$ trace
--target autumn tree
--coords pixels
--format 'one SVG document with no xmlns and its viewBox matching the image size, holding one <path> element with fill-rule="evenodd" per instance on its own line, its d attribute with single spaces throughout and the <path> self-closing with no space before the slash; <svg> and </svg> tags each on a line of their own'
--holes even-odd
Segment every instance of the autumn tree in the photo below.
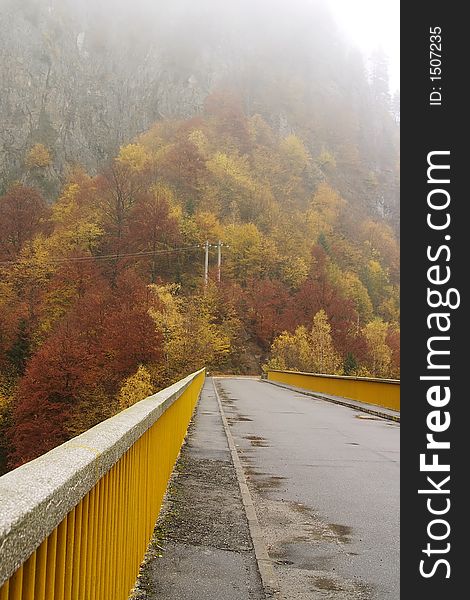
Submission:
<svg viewBox="0 0 470 600">
<path fill-rule="evenodd" d="M 400 330 L 398 325 L 394 324 L 389 326 L 387 333 L 386 339 L 386 343 L 389 347 L 391 351 L 390 377 L 400 379 Z"/>
<path fill-rule="evenodd" d="M 284 314 L 290 299 L 287 288 L 280 281 L 268 279 L 254 279 L 249 282 L 245 291 L 245 299 L 248 318 L 253 332 L 262 349 L 268 349 L 276 336 L 284 329 Z"/>
<path fill-rule="evenodd" d="M 302 140 L 294 134 L 290 134 L 281 141 L 279 147 L 280 160 L 279 163 L 278 175 L 275 181 L 275 193 L 278 198 L 283 198 L 287 204 L 290 210 L 300 209 L 305 209 L 309 198 L 313 192 L 316 186 L 321 179 L 321 174 L 316 168 L 308 150 Z"/>
<path fill-rule="evenodd" d="M 398 281 L 399 269 L 399 247 L 398 242 L 390 226 L 383 222 L 378 222 L 369 219 L 362 224 L 361 230 L 361 234 L 364 240 L 370 243 L 372 247 L 377 251 L 384 264 L 387 265 L 391 276 L 394 281 Z"/>
<path fill-rule="evenodd" d="M 311 357 L 311 350 L 308 331 L 305 326 L 300 326 L 295 329 L 294 334 L 287 331 L 282 332 L 274 341 L 271 347 L 269 359 L 264 367 L 265 370 L 273 369 L 311 372 L 313 368 Z"/>
<path fill-rule="evenodd" d="M 327 315 L 325 311 L 322 309 L 315 314 L 309 337 L 309 341 L 311 350 L 310 355 L 314 371 L 320 373 L 341 374 L 342 370 L 342 362 L 340 356 L 336 351 L 333 345 L 333 341 L 331 335 L 331 325 L 329 324 Z"/>
<path fill-rule="evenodd" d="M 221 89 L 214 92 L 207 97 L 204 106 L 204 111 L 208 118 L 215 122 L 216 134 L 220 145 L 230 150 L 237 148 L 243 153 L 247 152 L 250 146 L 250 138 L 247 120 L 244 114 L 241 98 L 234 91 Z"/>
<path fill-rule="evenodd" d="M 33 458 L 92 426 L 104 418 L 111 416 L 118 408 L 117 394 L 122 380 L 131 375 L 139 365 L 158 362 L 161 354 L 159 336 L 148 313 L 149 301 L 146 288 L 134 274 L 118 276 L 115 286 L 110 286 L 105 279 L 94 279 L 81 297 L 77 297 L 73 306 L 57 324 L 29 361 L 16 393 L 10 437 L 12 447 L 11 466 L 15 466 Z"/>
<path fill-rule="evenodd" d="M 392 352 L 387 342 L 388 329 L 389 325 L 379 318 L 375 318 L 365 326 L 363 330 L 364 336 L 367 342 L 368 350 L 368 367 L 371 375 L 377 377 L 386 378 L 390 376 L 390 370 L 392 358 Z"/>
<path fill-rule="evenodd" d="M 43 144 L 37 143 L 31 147 L 26 156 L 25 163 L 27 167 L 31 169 L 35 168 L 39 168 L 39 169 L 48 167 L 52 162 L 51 154 L 47 147 Z"/>
<path fill-rule="evenodd" d="M 151 156 L 143 145 L 136 143 L 132 143 L 121 147 L 115 162 L 128 169 L 130 173 L 136 174 L 137 173 L 144 173 L 147 168 L 148 168 L 151 161 Z"/>
<path fill-rule="evenodd" d="M 18 183 L 11 186 L 5 195 L 0 198 L 0 250 L 3 257 L 10 259 L 15 258 L 23 247 L 26 241 L 31 240 L 33 236 L 46 228 L 46 222 L 49 212 L 46 202 L 39 192 L 32 188 L 26 187 Z"/>
<path fill-rule="evenodd" d="M 128 247 L 148 255 L 150 263 L 150 278 L 152 283 L 156 282 L 158 271 L 158 267 L 161 262 L 160 256 L 161 252 L 177 243 L 180 238 L 179 229 L 179 223 L 176 215 L 172 209 L 175 203 L 173 195 L 170 189 L 162 185 L 157 185 L 150 190 L 139 194 L 134 205 L 130 216 L 129 235 L 130 241 Z"/>
<path fill-rule="evenodd" d="M 51 254 L 57 257 L 78 256 L 97 252 L 104 233 L 98 193 L 99 185 L 95 178 L 91 178 L 81 171 L 76 171 L 64 187 L 60 195 L 52 207 L 51 223 L 52 231 L 47 240 L 47 247 Z"/>
<path fill-rule="evenodd" d="M 250 175 L 246 157 L 217 152 L 206 163 L 210 176 L 206 190 L 206 197 L 204 201 L 204 208 L 214 211 L 233 220 L 251 221 L 259 212 L 259 203 L 253 201 L 257 191 L 256 184 L 252 179 Z"/>
<path fill-rule="evenodd" d="M 112 278 L 114 282 L 119 272 L 121 255 L 127 250 L 128 234 L 131 213 L 139 194 L 145 191 L 151 179 L 151 175 L 145 168 L 146 163 L 141 161 L 136 155 L 135 148 L 123 147 L 118 157 L 109 166 L 97 180 L 97 190 L 98 202 L 101 214 L 101 222 L 105 232 L 103 250 L 107 253 L 114 253 L 116 257 L 112 264 Z"/>
<path fill-rule="evenodd" d="M 3 377 L 0 377 L 0 476 L 4 474 L 7 470 L 8 458 L 10 447 L 9 441 L 7 433 L 11 425 L 12 400 L 11 393 L 11 387 Z"/>
<path fill-rule="evenodd" d="M 18 324 L 25 319 L 25 330 L 31 332 L 36 331 L 41 314 L 41 306 L 47 291 L 47 283 L 55 270 L 55 266 L 49 259 L 49 254 L 42 238 L 35 238 L 20 251 L 16 260 L 7 271 L 5 279 L 12 293 L 11 299 L 14 304 L 14 309 L 11 314 L 16 315 L 15 319 Z"/>
<path fill-rule="evenodd" d="M 367 289 L 360 279 L 358 275 L 352 271 L 343 272 L 336 265 L 332 265 L 329 270 L 329 275 L 330 279 L 335 286 L 341 293 L 343 297 L 353 302 L 354 308 L 358 314 L 357 329 L 361 325 L 363 325 L 370 321 L 373 315 L 373 307 Z"/>
<path fill-rule="evenodd" d="M 340 356 L 335 350 L 331 334 L 331 327 L 324 309 L 315 314 L 310 331 L 304 326 L 297 327 L 293 334 L 285 331 L 278 336 L 272 344 L 270 358 L 265 366 L 265 369 L 293 370 L 317 373 L 342 374 L 342 362 Z"/>
<path fill-rule="evenodd" d="M 370 259 L 363 270 L 362 278 L 366 286 L 371 300 L 374 308 L 376 311 L 384 299 L 386 289 L 389 284 L 389 279 L 387 271 L 377 259 Z"/>
<path fill-rule="evenodd" d="M 332 283 L 328 274 L 328 256 L 322 247 L 317 245 L 312 248 L 312 259 L 310 272 L 307 279 L 294 296 L 294 301 L 289 308 L 287 319 L 294 324 L 300 323 L 308 326 L 315 315 L 323 309 L 326 313 L 330 324 L 335 346 L 344 357 L 351 349 L 348 344 L 351 338 L 351 332 L 358 327 L 358 314 L 355 310 L 353 300 L 344 295 L 341 290 Z"/>
<path fill-rule="evenodd" d="M 125 380 L 118 394 L 119 409 L 123 410 L 129 407 L 152 394 L 154 390 L 151 374 L 145 366 L 141 365 L 140 364 L 136 372 Z"/>
<path fill-rule="evenodd" d="M 193 214 L 198 208 L 207 175 L 206 162 L 204 157 L 196 143 L 188 138 L 176 141 L 174 144 L 168 144 L 161 153 L 157 163 L 159 171 L 169 185 L 183 201 L 186 210 L 189 214 Z"/>
<path fill-rule="evenodd" d="M 254 223 L 247 223 L 245 224 L 230 224 L 225 229 L 223 240 L 229 247 L 229 251 L 226 253 L 225 270 L 228 276 L 244 284 L 250 279 L 255 278 L 269 277 L 275 269 L 278 258 L 277 250 L 272 241 L 261 233 Z"/>
<path fill-rule="evenodd" d="M 57 332 L 44 343 L 29 363 L 25 374 L 18 387 L 12 417 L 12 425 L 10 429 L 10 441 L 12 449 L 9 459 L 11 468 L 26 462 L 64 442 L 68 437 L 65 425 L 72 415 L 74 404 L 78 403 L 83 393 L 93 378 L 93 358 L 91 349 L 82 336 L 77 336 L 77 330 L 68 323 L 64 323 Z"/>
<path fill-rule="evenodd" d="M 332 232 L 336 225 L 342 212 L 346 206 L 346 201 L 332 188 L 326 183 L 321 182 L 315 191 L 307 211 L 307 217 L 309 225 L 317 240 L 321 236 Z"/>
<path fill-rule="evenodd" d="M 150 311 L 158 332 L 163 336 L 164 364 L 165 369 L 162 377 L 164 382 L 175 379 L 204 366 L 209 368 L 217 366 L 230 352 L 230 337 L 224 325 L 217 322 L 213 294 L 197 295 L 191 298 L 184 298 L 179 293 L 179 286 L 170 284 L 165 286 L 153 286 L 154 304 Z"/>
</svg>

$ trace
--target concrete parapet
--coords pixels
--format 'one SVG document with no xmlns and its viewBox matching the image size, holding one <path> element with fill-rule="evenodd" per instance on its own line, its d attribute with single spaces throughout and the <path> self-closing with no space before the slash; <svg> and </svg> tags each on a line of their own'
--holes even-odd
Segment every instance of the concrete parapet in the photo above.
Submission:
<svg viewBox="0 0 470 600">
<path fill-rule="evenodd" d="M 16 571 L 63 520 L 67 515 L 126 452 L 159 418 L 183 393 L 204 368 L 167 388 L 143 400 L 34 460 L 0 477 L 0 586 Z"/>
</svg>

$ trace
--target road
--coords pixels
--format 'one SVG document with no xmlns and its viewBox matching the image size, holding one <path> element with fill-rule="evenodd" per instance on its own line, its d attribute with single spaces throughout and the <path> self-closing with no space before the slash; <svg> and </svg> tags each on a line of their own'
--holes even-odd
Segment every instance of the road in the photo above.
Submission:
<svg viewBox="0 0 470 600">
<path fill-rule="evenodd" d="M 394 600 L 399 598 L 399 424 L 348 408 L 274 386 L 266 382 L 247 378 L 216 378 L 215 382 L 245 473 L 270 557 L 275 560 L 275 569 L 281 585 L 281 596 L 287 600 L 314 598 L 341 600 Z"/>
<path fill-rule="evenodd" d="M 132 596 L 131 600 L 261 600 L 265 598 L 249 531 L 247 520 L 212 381 L 207 379 L 169 486 L 164 505 Z"/>
</svg>

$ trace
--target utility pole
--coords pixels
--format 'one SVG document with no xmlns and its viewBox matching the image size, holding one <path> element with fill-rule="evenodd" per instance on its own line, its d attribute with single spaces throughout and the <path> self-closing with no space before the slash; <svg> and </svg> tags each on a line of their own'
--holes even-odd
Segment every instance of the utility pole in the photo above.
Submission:
<svg viewBox="0 0 470 600">
<path fill-rule="evenodd" d="M 204 281 L 204 286 L 207 287 L 208 283 L 208 270 L 209 250 L 209 242 L 210 241 L 206 240 L 205 245 L 205 260 Z"/>
<path fill-rule="evenodd" d="M 218 240 L 218 247 L 217 245 L 218 250 L 218 254 L 217 271 L 217 280 L 219 284 L 221 280 L 221 250 L 222 244 L 221 240 Z"/>
</svg>

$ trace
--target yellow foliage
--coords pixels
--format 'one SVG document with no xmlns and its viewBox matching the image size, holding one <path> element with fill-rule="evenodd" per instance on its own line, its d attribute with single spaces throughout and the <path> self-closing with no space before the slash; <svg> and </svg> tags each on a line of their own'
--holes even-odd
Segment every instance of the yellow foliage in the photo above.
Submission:
<svg viewBox="0 0 470 600">
<path fill-rule="evenodd" d="M 370 242 L 372 247 L 389 267 L 393 274 L 397 275 L 399 268 L 399 244 L 391 228 L 385 223 L 368 220 L 363 223 L 361 228 L 361 232 L 364 241 Z"/>
<path fill-rule="evenodd" d="M 269 235 L 275 242 L 277 247 L 284 257 L 284 261 L 300 257 L 308 264 L 310 261 L 311 256 L 312 240 L 315 240 L 317 236 L 315 235 L 305 217 L 305 213 L 278 214 L 273 210 L 275 222 L 273 229 L 269 231 Z"/>
<path fill-rule="evenodd" d="M 154 391 L 150 373 L 145 366 L 141 365 L 140 364 L 136 372 L 125 380 L 118 394 L 119 409 L 123 410 L 129 407 L 143 399 L 151 395 Z"/>
<path fill-rule="evenodd" d="M 330 263 L 328 268 L 329 278 L 336 287 L 341 290 L 345 298 L 352 300 L 360 318 L 360 323 L 366 323 L 372 318 L 373 312 L 373 306 L 367 289 L 355 272 L 349 271 L 343 272 L 335 263 Z"/>
<path fill-rule="evenodd" d="M 375 259 L 370 259 L 367 264 L 364 275 L 364 282 L 368 290 L 372 302 L 375 308 L 377 308 L 383 300 L 387 289 L 389 285 L 389 279 L 388 274 L 379 261 Z"/>
<path fill-rule="evenodd" d="M 319 373 L 334 374 L 342 374 L 342 362 L 340 357 L 334 348 L 331 336 L 331 328 L 325 311 L 322 309 L 315 314 L 310 335 L 311 357 L 314 370 Z"/>
<path fill-rule="evenodd" d="M 256 191 L 256 184 L 251 178 L 249 167 L 246 158 L 217 152 L 206 162 L 207 171 L 211 174 L 200 205 L 202 210 L 218 213 L 225 211 L 230 205 L 233 220 L 239 220 L 241 212 L 248 214 L 254 208 L 253 197 Z"/>
<path fill-rule="evenodd" d="M 207 155 L 209 148 L 209 142 L 206 136 L 203 131 L 199 129 L 195 129 L 189 134 L 188 139 L 195 145 L 198 150 L 203 156 Z"/>
<path fill-rule="evenodd" d="M 276 139 L 272 129 L 266 122 L 259 114 L 255 114 L 249 119 L 248 128 L 250 136 L 253 142 L 262 146 L 270 146 L 275 144 Z"/>
<path fill-rule="evenodd" d="M 206 365 L 210 367 L 214 365 L 230 352 L 230 340 L 223 332 L 220 327 L 211 322 L 210 315 L 200 311 L 200 307 L 191 303 L 185 313 L 184 326 L 172 336 L 165 345 L 165 349 L 169 368 L 178 374 L 188 373 Z"/>
<path fill-rule="evenodd" d="M 284 159 L 287 160 L 289 168 L 295 170 L 290 174 L 295 175 L 300 174 L 311 161 L 310 155 L 303 142 L 295 135 L 291 134 L 282 140 L 280 145 L 280 149 Z"/>
<path fill-rule="evenodd" d="M 150 157 L 146 149 L 140 144 L 130 144 L 121 147 L 116 161 L 129 167 L 133 172 L 142 172 L 148 164 L 150 159 Z"/>
<path fill-rule="evenodd" d="M 293 334 L 286 331 L 282 332 L 274 341 L 271 347 L 270 358 L 264 367 L 265 370 L 271 369 L 303 371 L 307 372 L 311 370 L 310 349 L 309 338 L 307 329 L 303 326 L 298 326 Z"/>
<path fill-rule="evenodd" d="M 0 390 L 0 429 L 3 427 L 10 404 L 10 400 L 7 396 L 3 394 L 2 390 Z"/>
<path fill-rule="evenodd" d="M 202 242 L 208 239 L 214 242 L 222 237 L 222 227 L 218 219 L 214 213 L 210 212 L 199 212 L 193 217 L 198 230 L 198 240 Z"/>
<path fill-rule="evenodd" d="M 14 264 L 10 273 L 11 279 L 14 283 L 16 289 L 21 290 L 24 286 L 28 288 L 35 286 L 39 287 L 44 286 L 46 282 L 55 269 L 49 259 L 49 252 L 47 239 L 42 236 L 38 236 L 23 247 L 17 260 Z"/>
<path fill-rule="evenodd" d="M 310 211 L 319 215 L 320 219 L 326 226 L 327 230 L 331 230 L 332 226 L 336 223 L 341 212 L 346 205 L 346 201 L 333 189 L 327 183 L 323 183 L 318 186 L 311 203 Z"/>
<path fill-rule="evenodd" d="M 52 162 L 51 154 L 47 147 L 40 143 L 37 143 L 31 148 L 27 154 L 25 162 L 28 168 L 45 168 L 49 166 Z"/>
<path fill-rule="evenodd" d="M 366 339 L 371 363 L 370 368 L 371 374 L 376 377 L 380 377 L 385 378 L 389 377 L 392 355 L 391 348 L 387 345 L 386 340 L 389 325 L 379 318 L 375 318 L 364 327 L 363 332 Z"/>
<path fill-rule="evenodd" d="M 141 134 L 138 138 L 138 143 L 144 147 L 153 157 L 161 151 L 167 143 L 163 138 L 168 138 L 168 131 L 166 131 L 169 127 L 171 130 L 171 124 L 167 121 L 161 121 L 156 123 L 147 131 Z"/>
<path fill-rule="evenodd" d="M 0 315 L 10 306 L 12 306 L 15 301 L 14 287 L 14 281 L 10 279 L 0 279 Z"/>
<path fill-rule="evenodd" d="M 75 205 L 75 200 L 80 190 L 80 186 L 76 183 L 69 183 L 64 189 L 59 199 L 54 204 L 52 208 L 52 218 L 57 223 L 63 223 L 70 219 L 70 217 Z"/>
<path fill-rule="evenodd" d="M 306 218 L 310 231 L 310 237 L 317 241 L 321 234 L 331 234 L 334 230 L 340 215 L 347 203 L 339 194 L 326 183 L 322 183 L 318 187 L 313 197 L 306 214 Z"/>
<path fill-rule="evenodd" d="M 332 169 L 336 168 L 336 161 L 335 157 L 332 153 L 325 149 L 324 148 L 318 156 L 316 160 L 318 164 L 321 168 L 328 168 Z"/>
<path fill-rule="evenodd" d="M 61 195 L 52 208 L 52 220 L 55 226 L 53 232 L 48 239 L 48 247 L 52 255 L 63 255 L 71 251 L 80 251 L 88 252 L 95 248 L 104 232 L 100 222 L 100 215 L 96 204 L 92 200 L 85 204 L 79 202 L 79 196 L 82 191 L 78 183 L 70 183 L 64 189 Z M 91 189 L 90 194 L 95 190 Z"/>
<path fill-rule="evenodd" d="M 358 377 L 372 377 L 373 375 L 369 369 L 367 369 L 367 367 L 362 365 L 362 366 L 357 367 L 354 371 L 350 373 L 351 376 Z"/>
<path fill-rule="evenodd" d="M 283 281 L 293 288 L 297 289 L 306 281 L 309 271 L 309 266 L 304 258 L 297 256 L 292 257 L 288 256 L 282 259 L 281 268 L 281 273 Z"/>
<path fill-rule="evenodd" d="M 254 223 L 229 224 L 225 229 L 223 237 L 223 241 L 228 244 L 229 248 L 226 253 L 225 266 L 225 271 L 231 276 L 242 280 L 257 277 L 269 276 L 279 261 L 279 255 L 275 244 L 272 239 L 265 237 L 259 230 Z"/>
<path fill-rule="evenodd" d="M 169 215 L 179 221 L 181 220 L 183 214 L 181 205 L 179 204 L 176 196 L 173 190 L 167 185 L 161 182 L 159 182 L 151 186 L 150 190 L 156 199 L 164 199 L 169 205 Z"/>
<path fill-rule="evenodd" d="M 278 150 L 273 162 L 263 158 L 271 172 L 271 181 L 267 180 L 266 184 L 272 188 L 274 194 L 290 212 L 295 212 L 300 207 L 305 208 L 307 199 L 313 188 L 316 175 L 316 168 L 307 149 L 302 141 L 296 135 L 289 135 L 280 142 Z"/>
<path fill-rule="evenodd" d="M 184 239 L 187 244 L 201 243 L 207 239 L 203 235 L 199 230 L 196 222 L 194 216 L 189 216 L 183 214 L 181 219 L 180 228 L 182 235 Z"/>
<path fill-rule="evenodd" d="M 53 288 L 46 293 L 43 300 L 43 305 L 41 313 L 41 319 L 38 325 L 37 332 L 40 337 L 47 335 L 52 329 L 54 325 L 61 317 L 65 315 L 68 309 L 76 296 L 77 292 L 74 282 L 67 285 L 63 284 L 60 288 Z"/>
<path fill-rule="evenodd" d="M 179 285 L 172 284 L 164 286 L 153 285 L 149 287 L 154 293 L 155 301 L 154 306 L 148 311 L 155 323 L 158 331 L 163 334 L 166 371 L 170 379 L 186 374 L 204 366 L 215 366 L 229 354 L 231 346 L 230 338 L 223 326 L 216 323 L 215 307 L 210 294 L 183 299 L 177 296 L 179 289 Z"/>
<path fill-rule="evenodd" d="M 218 152 L 211 157 L 206 163 L 208 169 L 221 183 L 225 185 L 227 189 L 234 191 L 238 188 L 253 190 L 254 183 L 250 178 L 248 166 L 246 159 L 236 156 L 230 156 L 224 153 Z"/>
<path fill-rule="evenodd" d="M 342 374 L 342 360 L 334 348 L 331 336 L 331 327 L 324 309 L 315 314 L 310 332 L 303 326 L 299 326 L 293 334 L 285 331 L 275 339 L 271 347 L 270 358 L 264 368 L 269 369 L 292 370 L 317 373 L 334 374 Z"/>
<path fill-rule="evenodd" d="M 165 334 L 170 333 L 181 326 L 182 320 L 181 313 L 182 301 L 177 295 L 180 290 L 181 286 L 174 283 L 165 285 L 152 285 L 148 287 L 152 290 L 157 301 L 155 307 L 150 308 L 149 312 L 158 329 Z"/>
<path fill-rule="evenodd" d="M 400 299 L 399 290 L 398 286 L 387 286 L 386 290 L 388 297 L 383 300 L 378 309 L 379 314 L 388 322 L 393 322 L 398 323 L 400 319 Z"/>
</svg>

